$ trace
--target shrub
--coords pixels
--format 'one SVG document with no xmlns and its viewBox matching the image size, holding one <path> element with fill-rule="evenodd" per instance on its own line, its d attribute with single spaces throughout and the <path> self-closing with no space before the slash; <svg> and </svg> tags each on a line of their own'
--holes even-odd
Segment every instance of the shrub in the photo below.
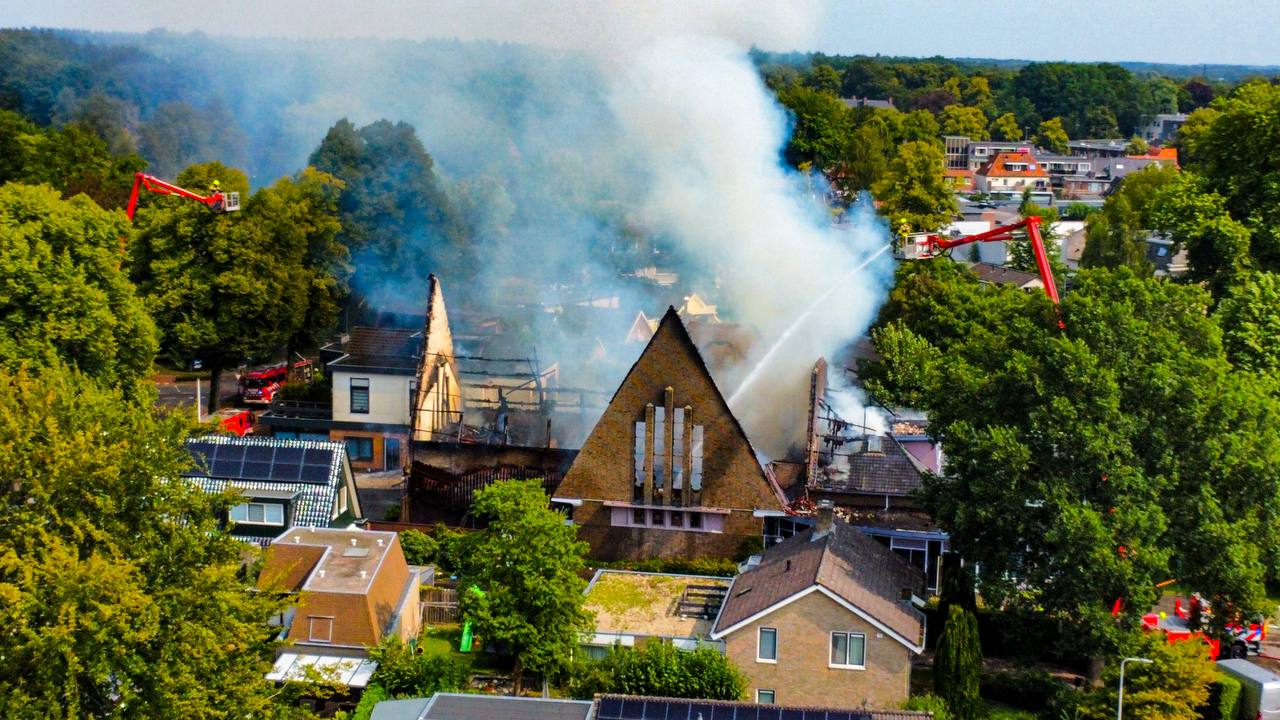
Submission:
<svg viewBox="0 0 1280 720">
<path fill-rule="evenodd" d="M 927 694 L 910 697 L 903 705 L 903 709 L 913 711 L 930 712 L 935 720 L 954 720 L 945 701 L 936 695 Z"/>
<path fill-rule="evenodd" d="M 351 715 L 352 720 L 370 720 L 373 709 L 376 704 L 385 700 L 391 699 L 390 695 L 381 685 L 375 684 L 371 684 L 366 687 L 359 702 Z"/>
<path fill-rule="evenodd" d="M 1014 670 L 984 674 L 980 682 L 980 693 L 983 698 L 1028 710 L 1040 710 L 1051 705 L 1063 688 L 1062 684 L 1045 671 L 1027 670 Z"/>
<path fill-rule="evenodd" d="M 466 666 L 449 656 L 418 654 L 396 636 L 388 636 L 376 647 L 370 650 L 370 658 L 380 664 L 371 679 L 371 684 L 376 683 L 392 696 L 424 696 L 439 692 L 459 691 L 466 686 L 469 674 Z"/>
<path fill-rule="evenodd" d="M 428 565 L 434 561 L 438 552 L 439 543 L 432 537 L 418 530 L 409 529 L 400 532 L 399 537 L 402 550 L 407 562 L 412 565 Z"/>
<path fill-rule="evenodd" d="M 571 666 L 565 689 L 574 697 L 588 699 L 597 694 L 609 693 L 722 700 L 738 700 L 743 697 L 747 684 L 745 677 L 729 659 L 710 647 L 700 647 L 693 651 L 682 651 L 667 643 L 651 641 L 632 649 L 616 647 L 602 661 L 580 660 Z"/>
<path fill-rule="evenodd" d="M 977 623 L 974 614 L 958 603 L 949 606 L 949 614 L 945 628 L 938 644 L 934 664 L 934 683 L 937 694 L 944 698 L 948 706 L 957 720 L 975 720 L 979 705 L 979 680 L 982 669 L 982 656 L 979 642 Z"/>
<path fill-rule="evenodd" d="M 1201 717 L 1205 720 L 1236 720 L 1239 714 L 1240 699 L 1242 690 L 1241 683 L 1234 677 L 1219 673 L 1209 687 L 1209 698 L 1205 706 L 1200 709 Z"/>
<path fill-rule="evenodd" d="M 730 560 L 715 558 L 653 558 L 643 560 L 621 561 L 601 564 L 601 567 L 644 572 L 668 573 L 732 577 L 737 574 L 737 563 Z"/>
</svg>

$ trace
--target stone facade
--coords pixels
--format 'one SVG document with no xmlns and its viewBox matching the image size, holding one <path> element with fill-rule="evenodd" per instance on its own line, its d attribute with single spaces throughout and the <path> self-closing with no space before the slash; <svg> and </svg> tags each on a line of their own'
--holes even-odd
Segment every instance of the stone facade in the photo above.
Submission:
<svg viewBox="0 0 1280 720">
<path fill-rule="evenodd" d="M 759 689 L 774 690 L 776 703 L 786 705 L 821 705 L 838 708 L 897 707 L 908 698 L 909 691 L 911 650 L 821 592 L 814 591 L 773 611 L 725 636 L 726 654 L 749 677 L 748 698 L 755 700 Z M 834 668 L 829 664 L 831 632 L 862 633 L 865 637 L 865 669 Z M 757 644 L 760 627 L 776 629 L 776 663 L 757 661 Z"/>
<path fill-rule="evenodd" d="M 767 479 L 742 428 L 735 419 L 673 307 L 669 308 L 648 346 L 627 375 L 582 448 L 555 495 L 576 505 L 573 519 L 597 559 L 633 559 L 655 557 L 733 557 L 750 539 L 762 537 L 763 519 L 751 515 L 757 509 L 781 510 L 781 501 Z M 620 525 L 619 507 L 636 513 L 637 518 L 661 518 L 661 526 Z M 695 513 L 710 520 L 694 529 L 686 518 Z M 672 528 L 673 511 L 682 526 Z"/>
</svg>

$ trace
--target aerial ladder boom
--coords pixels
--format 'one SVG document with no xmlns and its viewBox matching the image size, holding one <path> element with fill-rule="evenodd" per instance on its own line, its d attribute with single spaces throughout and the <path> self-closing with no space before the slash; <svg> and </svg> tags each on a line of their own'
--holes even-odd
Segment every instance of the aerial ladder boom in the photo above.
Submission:
<svg viewBox="0 0 1280 720">
<path fill-rule="evenodd" d="M 127 215 L 131 222 L 136 212 L 140 191 L 144 189 L 158 194 L 180 196 L 204 204 L 216 212 L 229 212 L 241 210 L 239 192 L 227 192 L 215 191 L 205 197 L 155 177 L 138 172 L 135 177 L 127 209 Z"/>
<path fill-rule="evenodd" d="M 902 237 L 897 256 L 903 259 L 931 259 L 952 248 L 975 242 L 991 242 L 1013 240 L 1015 231 L 1024 229 L 1031 244 L 1037 268 L 1043 283 L 1045 293 L 1055 305 L 1059 304 L 1060 298 L 1040 232 L 1041 217 L 1029 216 L 1018 222 L 994 228 L 986 232 L 955 238 L 929 233 L 915 233 Z"/>
</svg>

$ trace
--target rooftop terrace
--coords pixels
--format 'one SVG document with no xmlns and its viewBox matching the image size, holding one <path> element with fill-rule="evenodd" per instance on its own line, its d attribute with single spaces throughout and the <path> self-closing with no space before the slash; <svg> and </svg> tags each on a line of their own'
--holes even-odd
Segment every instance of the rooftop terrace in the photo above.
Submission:
<svg viewBox="0 0 1280 720">
<path fill-rule="evenodd" d="M 586 591 L 586 608 L 596 614 L 596 632 L 680 638 L 705 638 L 709 636 L 717 611 L 731 582 L 724 577 L 647 573 L 613 570 L 599 570 Z"/>
</svg>

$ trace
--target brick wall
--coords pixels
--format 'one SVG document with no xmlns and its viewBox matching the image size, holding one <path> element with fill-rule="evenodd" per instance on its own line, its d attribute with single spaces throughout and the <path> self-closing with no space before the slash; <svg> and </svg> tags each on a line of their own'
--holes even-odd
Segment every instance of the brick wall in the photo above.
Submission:
<svg viewBox="0 0 1280 720">
<path fill-rule="evenodd" d="M 816 591 L 725 637 L 726 654 L 749 678 L 748 698 L 754 701 L 757 689 L 774 690 L 777 704 L 816 705 L 837 708 L 895 708 L 908 698 L 911 652 L 904 646 L 826 596 Z M 866 635 L 865 670 L 829 668 L 831 631 L 860 632 Z M 758 630 L 761 626 L 777 629 L 777 663 L 763 663 L 756 660 Z"/>
<path fill-rule="evenodd" d="M 687 530 L 623 527 L 612 527 L 610 519 L 610 508 L 597 501 L 584 501 L 583 505 L 574 508 L 573 517 L 580 538 L 591 545 L 590 557 L 600 561 L 637 560 L 651 558 L 736 558 L 746 543 L 759 540 L 763 531 L 763 519 L 753 517 L 750 511 L 739 510 L 731 512 L 725 519 L 723 532 L 703 532 Z"/>
</svg>

